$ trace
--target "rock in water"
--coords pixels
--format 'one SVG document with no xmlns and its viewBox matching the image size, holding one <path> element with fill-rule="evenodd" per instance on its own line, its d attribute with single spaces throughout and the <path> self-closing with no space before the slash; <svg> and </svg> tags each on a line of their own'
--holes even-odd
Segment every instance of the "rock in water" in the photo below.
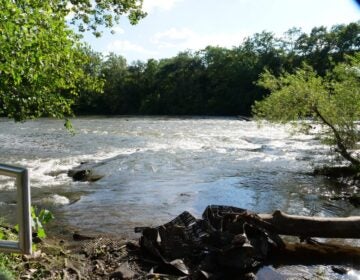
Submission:
<svg viewBox="0 0 360 280">
<path fill-rule="evenodd" d="M 73 178 L 74 181 L 80 181 L 84 182 L 86 181 L 90 182 L 94 182 L 104 177 L 104 175 L 97 173 L 94 169 L 95 167 L 99 165 L 100 164 L 92 163 L 83 163 L 79 166 L 74 168 L 68 171 L 68 176 Z"/>
</svg>

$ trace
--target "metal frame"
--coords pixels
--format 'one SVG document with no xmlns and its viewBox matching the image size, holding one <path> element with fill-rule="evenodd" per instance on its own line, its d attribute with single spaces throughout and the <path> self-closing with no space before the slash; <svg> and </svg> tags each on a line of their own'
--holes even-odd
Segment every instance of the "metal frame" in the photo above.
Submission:
<svg viewBox="0 0 360 280">
<path fill-rule="evenodd" d="M 17 195 L 17 215 L 19 226 L 19 241 L 0 240 L 0 251 L 17 253 L 30 254 L 32 253 L 32 238 L 30 208 L 31 204 L 30 199 L 30 187 L 28 170 L 25 168 L 13 166 L 2 164 L 0 164 L 0 175 L 12 177 L 16 179 Z"/>
</svg>

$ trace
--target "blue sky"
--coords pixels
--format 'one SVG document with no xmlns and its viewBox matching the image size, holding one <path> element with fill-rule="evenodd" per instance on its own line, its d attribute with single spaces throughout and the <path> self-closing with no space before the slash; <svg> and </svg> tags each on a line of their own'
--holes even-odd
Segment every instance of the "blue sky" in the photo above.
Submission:
<svg viewBox="0 0 360 280">
<path fill-rule="evenodd" d="M 333 25 L 352 22 L 360 20 L 360 8 L 354 0 L 221 0 L 144 0 L 144 10 L 149 13 L 147 17 L 134 26 L 130 25 L 125 17 L 121 20 L 120 24 L 114 27 L 115 35 L 106 30 L 101 38 L 95 38 L 91 35 L 85 35 L 84 40 L 90 44 L 94 50 L 107 54 L 111 52 L 124 56 L 130 64 L 134 60 L 145 61 L 150 58 L 160 59 L 174 56 L 181 51 L 189 49 L 194 50 L 199 50 L 209 45 L 226 47 L 239 46 L 245 37 L 264 30 L 273 32 L 279 36 L 292 27 L 300 27 L 304 31 L 309 32 L 312 27 L 324 25 L 329 27 Z"/>
</svg>

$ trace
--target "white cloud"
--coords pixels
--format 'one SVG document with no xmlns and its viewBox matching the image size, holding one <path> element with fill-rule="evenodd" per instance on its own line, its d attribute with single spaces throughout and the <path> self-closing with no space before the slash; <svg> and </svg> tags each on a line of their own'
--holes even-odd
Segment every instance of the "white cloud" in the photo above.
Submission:
<svg viewBox="0 0 360 280">
<path fill-rule="evenodd" d="M 191 41 L 196 37 L 196 35 L 192 30 L 185 28 L 180 29 L 172 28 L 162 32 L 158 32 L 151 38 L 151 42 L 161 48 L 165 48 L 169 47 L 170 48 L 186 44 Z"/>
<path fill-rule="evenodd" d="M 155 55 L 158 53 L 157 52 L 146 49 L 142 46 L 137 44 L 135 44 L 127 40 L 114 40 L 107 45 L 107 52 L 111 52 L 123 54 L 128 52 L 132 52 L 144 54 L 149 55 Z"/>
<path fill-rule="evenodd" d="M 157 9 L 167 10 L 171 10 L 175 5 L 178 2 L 184 1 L 182 0 L 144 0 L 143 4 L 143 8 L 146 12 L 150 13 Z"/>
<path fill-rule="evenodd" d="M 143 42 L 134 42 L 134 41 L 117 39 L 110 42 L 105 48 L 104 54 L 112 52 L 123 55 L 131 60 L 136 59 L 145 60 L 149 58 L 154 58 L 159 59 L 165 57 L 169 57 L 174 56 L 180 52 L 190 49 L 191 50 L 200 50 L 210 45 L 230 48 L 234 46 L 239 46 L 245 37 L 251 34 L 250 32 L 224 33 L 217 34 L 215 33 L 209 34 L 211 33 L 200 34 L 189 28 L 169 28 L 171 29 L 156 33 L 148 39 L 147 44 L 145 38 L 143 38 Z"/>
<path fill-rule="evenodd" d="M 231 48 L 231 47 L 240 45 L 245 37 L 251 34 L 250 32 L 225 33 L 217 34 L 199 34 L 190 29 L 186 28 L 172 28 L 162 32 L 158 32 L 152 37 L 151 42 L 159 48 L 174 48 L 182 50 L 187 49 L 198 50 L 210 45 L 214 46 L 218 46 Z"/>
</svg>

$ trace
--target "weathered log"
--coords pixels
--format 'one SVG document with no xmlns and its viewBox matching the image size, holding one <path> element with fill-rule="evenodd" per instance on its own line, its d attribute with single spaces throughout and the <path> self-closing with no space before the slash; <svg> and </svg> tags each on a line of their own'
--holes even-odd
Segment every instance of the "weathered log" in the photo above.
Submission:
<svg viewBox="0 0 360 280">
<path fill-rule="evenodd" d="M 360 238 L 360 216 L 348 217 L 341 218 L 335 217 L 310 217 L 294 215 L 289 215 L 277 210 L 272 214 L 258 214 L 259 217 L 271 225 L 273 229 L 277 234 L 304 237 L 341 238 Z"/>
<path fill-rule="evenodd" d="M 320 264 L 325 265 L 360 265 L 360 247 L 353 247 L 349 245 L 343 244 L 315 243 L 310 244 L 302 243 L 285 243 L 285 247 L 272 247 L 268 261 L 269 264 L 278 265 L 276 264 L 285 265 L 316 265 Z"/>
</svg>

